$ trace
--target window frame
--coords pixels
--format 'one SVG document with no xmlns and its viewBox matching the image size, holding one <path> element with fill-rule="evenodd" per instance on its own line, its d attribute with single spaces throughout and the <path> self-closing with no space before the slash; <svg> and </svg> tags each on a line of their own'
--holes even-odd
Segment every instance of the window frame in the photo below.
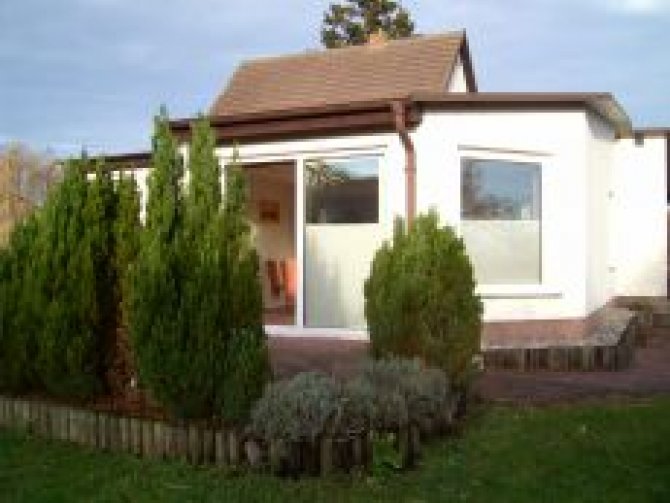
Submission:
<svg viewBox="0 0 670 503">
<path fill-rule="evenodd" d="M 540 276 L 538 282 L 528 283 L 477 283 L 475 291 L 485 299 L 560 298 L 563 294 L 553 283 L 547 261 L 548 237 L 551 232 L 550 220 L 547 215 L 550 202 L 550 197 L 548 190 L 554 170 L 552 169 L 553 161 L 552 155 L 543 152 L 515 150 L 503 148 L 494 148 L 475 146 L 459 146 L 457 159 L 458 163 L 458 222 L 455 227 L 459 236 L 463 236 L 462 224 L 465 220 L 462 216 L 462 185 L 463 167 L 466 160 L 494 161 L 527 164 L 535 164 L 539 166 L 540 206 L 539 218 L 540 226 L 540 258 Z"/>
<path fill-rule="evenodd" d="M 364 152 L 341 155 L 318 155 L 306 157 L 303 162 L 305 173 L 303 184 L 304 198 L 304 226 L 333 225 L 383 225 L 383 209 L 382 198 L 383 194 L 382 175 L 383 171 L 382 167 L 383 156 L 377 153 L 371 153 Z M 375 160 L 376 165 L 377 197 L 377 216 L 376 221 L 356 222 L 309 222 L 308 201 L 307 168 L 310 163 L 321 161 L 322 162 L 336 164 L 362 158 Z"/>
</svg>

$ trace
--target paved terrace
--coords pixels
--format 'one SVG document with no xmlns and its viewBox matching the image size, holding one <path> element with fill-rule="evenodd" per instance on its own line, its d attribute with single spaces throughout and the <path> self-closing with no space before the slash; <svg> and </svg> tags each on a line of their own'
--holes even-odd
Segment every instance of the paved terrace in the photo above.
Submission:
<svg viewBox="0 0 670 503">
<path fill-rule="evenodd" d="M 601 398 L 607 396 L 646 396 L 663 393 L 670 393 L 670 329 L 656 329 L 645 347 L 637 348 L 633 364 L 629 369 L 613 372 L 541 372 L 488 371 L 478 380 L 477 389 L 483 399 L 519 403 L 544 403 Z M 270 342 L 273 368 L 277 376 L 286 377 L 305 370 L 321 370 L 337 376 L 345 376 L 353 373 L 359 368 L 367 353 L 367 343 L 362 341 L 326 340 L 315 338 L 273 338 Z"/>
</svg>

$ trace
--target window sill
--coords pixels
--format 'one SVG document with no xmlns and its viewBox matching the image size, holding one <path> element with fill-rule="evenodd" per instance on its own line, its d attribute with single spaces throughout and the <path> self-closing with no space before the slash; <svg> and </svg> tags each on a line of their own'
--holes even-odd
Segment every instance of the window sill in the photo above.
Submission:
<svg viewBox="0 0 670 503">
<path fill-rule="evenodd" d="M 557 288 L 553 288 L 547 285 L 509 285 L 497 284 L 495 285 L 479 285 L 476 289 L 476 293 L 485 299 L 512 299 L 535 298 L 559 298 L 563 295 Z"/>
</svg>

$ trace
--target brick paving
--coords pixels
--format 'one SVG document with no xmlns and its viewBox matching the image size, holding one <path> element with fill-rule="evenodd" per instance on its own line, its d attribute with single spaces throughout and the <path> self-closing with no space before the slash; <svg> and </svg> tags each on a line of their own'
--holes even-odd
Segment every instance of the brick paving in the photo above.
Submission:
<svg viewBox="0 0 670 503">
<path fill-rule="evenodd" d="M 646 347 L 637 348 L 633 365 L 629 369 L 611 372 L 598 371 L 590 372 L 524 372 L 493 370 L 485 372 L 476 385 L 477 392 L 486 400 L 519 403 L 549 403 L 619 396 L 643 397 L 658 394 L 670 394 L 670 329 L 658 330 L 648 340 Z M 340 377 L 350 375 L 359 368 L 367 354 L 368 342 L 300 337 L 278 337 L 269 339 L 273 369 L 277 377 L 286 377 L 305 370 L 320 370 Z"/>
<path fill-rule="evenodd" d="M 314 370 L 325 372 L 338 377 L 345 377 L 354 373 L 359 369 L 367 354 L 368 342 L 355 340 L 341 340 L 329 338 L 307 337 L 270 337 L 269 342 L 273 372 L 276 378 L 288 377 L 300 372 Z"/>
<path fill-rule="evenodd" d="M 658 330 L 648 339 L 646 347 L 636 347 L 633 364 L 628 369 L 616 371 L 572 372 L 531 372 L 527 373 L 512 371 L 494 370 L 485 372 L 476 385 L 479 395 L 486 400 L 520 403 L 541 403 L 564 402 L 587 399 L 596 399 L 615 396 L 642 397 L 660 394 L 670 394 L 670 330 L 666 329 Z"/>
</svg>

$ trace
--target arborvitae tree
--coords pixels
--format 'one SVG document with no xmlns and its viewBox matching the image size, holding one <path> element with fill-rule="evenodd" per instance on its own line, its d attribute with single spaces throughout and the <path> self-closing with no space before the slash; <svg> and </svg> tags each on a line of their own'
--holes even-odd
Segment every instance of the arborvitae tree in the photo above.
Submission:
<svg viewBox="0 0 670 503">
<path fill-rule="evenodd" d="M 63 182 L 47 201 L 41 218 L 38 249 L 39 255 L 35 262 L 35 271 L 39 284 L 35 295 L 40 298 L 42 327 L 37 334 L 37 368 L 40 380 L 45 389 L 54 395 L 81 398 L 86 398 L 100 392 L 104 385 L 104 330 L 101 323 L 104 303 L 99 297 L 102 287 L 100 282 L 107 281 L 108 271 L 97 271 L 95 267 L 107 267 L 108 261 L 106 248 L 109 244 L 108 220 L 109 184 L 103 180 L 95 180 L 90 187 L 85 174 L 89 169 L 88 160 L 68 162 Z"/>
<path fill-rule="evenodd" d="M 108 371 L 112 365 L 115 356 L 116 338 L 116 332 L 119 304 L 116 287 L 118 278 L 115 265 L 114 248 L 115 243 L 114 234 L 114 223 L 116 219 L 117 205 L 117 196 L 110 171 L 104 168 L 101 162 L 97 162 L 95 168 L 95 177 L 88 182 L 87 198 L 85 210 L 86 232 L 86 239 L 85 243 L 89 248 L 95 273 L 96 301 L 93 323 L 99 332 L 98 336 L 102 339 L 103 349 L 103 357 L 100 363 L 100 373 L 105 383 L 109 385 L 109 378 Z"/>
<path fill-rule="evenodd" d="M 366 43 L 371 35 L 382 31 L 387 38 L 394 39 L 409 37 L 414 33 L 414 24 L 408 11 L 401 6 L 399 2 L 391 0 L 347 0 L 340 4 L 335 3 L 330 5 L 328 10 L 324 14 L 321 36 L 322 42 L 326 48 L 336 48 L 351 45 L 361 45 Z"/>
<path fill-rule="evenodd" d="M 117 201 L 116 217 L 113 225 L 114 241 L 114 253 L 115 267 L 118 277 L 116 297 L 119 301 L 123 320 L 121 324 L 126 325 L 128 317 L 128 300 L 130 296 L 131 282 L 131 270 L 136 258 L 139 247 L 139 237 L 141 228 L 140 217 L 140 201 L 138 189 L 134 177 L 121 172 L 116 185 Z"/>
<path fill-rule="evenodd" d="M 186 370 L 186 360 L 190 358 L 180 305 L 183 272 L 179 247 L 181 243 L 178 235 L 183 209 L 181 184 L 183 172 L 182 160 L 178 151 L 177 144 L 170 131 L 166 110 L 162 109 L 154 123 L 154 135 L 152 143 L 151 172 L 148 183 L 149 195 L 147 203 L 145 226 L 141 234 L 137 260 L 132 270 L 132 285 L 129 303 L 131 341 L 141 385 L 149 388 L 158 399 L 172 408 L 176 397 L 183 396 L 185 390 L 180 378 Z"/>
<path fill-rule="evenodd" d="M 145 236 L 157 245 L 171 245 L 176 239 L 183 211 L 182 190 L 181 186 L 184 173 L 183 161 L 178 151 L 178 145 L 170 130 L 169 119 L 166 108 L 162 107 L 154 125 L 155 131 L 152 143 L 151 172 L 148 183 L 149 195 L 147 204 Z"/>
<path fill-rule="evenodd" d="M 128 331 L 129 321 L 129 301 L 131 290 L 131 272 L 139 249 L 140 219 L 140 201 L 136 183 L 133 177 L 125 174 L 122 170 L 116 183 L 116 213 L 113 225 L 115 283 L 112 291 L 114 298 L 115 330 L 108 353 L 108 365 L 107 374 L 110 391 L 115 395 L 122 395 L 130 389 L 131 382 L 135 374 L 135 368 Z"/>
<path fill-rule="evenodd" d="M 370 334 L 372 352 L 376 356 L 419 356 L 427 363 L 442 368 L 456 387 L 465 386 L 475 353 L 479 353 L 482 308 L 480 300 L 476 294 L 472 267 L 462 242 L 449 227 L 440 227 L 436 212 L 418 216 L 409 231 L 400 219 L 396 224 L 392 242 L 384 244 L 374 257 L 369 279 L 365 282 L 365 312 Z"/>
<path fill-rule="evenodd" d="M 145 229 L 135 269 L 131 307 L 131 330 L 141 380 L 163 404 L 179 417 L 219 417 L 238 419 L 248 413 L 252 401 L 260 395 L 267 373 L 267 355 L 262 324 L 257 258 L 252 248 L 239 174 L 234 172 L 227 178 L 230 189 L 222 206 L 220 166 L 214 153 L 215 143 L 213 133 L 203 117 L 195 124 L 189 158 L 189 182 L 182 197 L 172 161 L 177 152 L 163 116 L 157 123 L 152 167 L 161 171 L 151 175 L 147 222 L 154 222 Z M 163 217 L 167 214 L 175 215 L 170 233 Z M 180 202 L 169 214 L 162 204 L 172 207 L 174 201 Z M 168 186 L 153 187 L 168 180 L 177 180 Z"/>
<path fill-rule="evenodd" d="M 260 281 L 258 256 L 255 249 L 248 220 L 246 182 L 235 155 L 232 164 L 226 167 L 226 185 L 223 216 L 222 237 L 218 239 L 224 248 L 227 265 L 220 270 L 229 272 L 224 279 L 226 304 L 223 318 L 227 321 L 228 341 L 226 364 L 226 379 L 222 390 L 223 410 L 226 418 L 238 420 L 244 418 L 249 412 L 253 404 L 261 395 L 269 376 L 269 357 L 263 323 L 262 291 Z"/>
<path fill-rule="evenodd" d="M 44 207 L 29 217 L 14 230 L 7 249 L 0 254 L 0 388 L 16 392 L 36 390 L 67 398 L 88 398 L 104 390 L 109 360 L 109 347 L 115 336 L 119 300 L 116 246 L 114 223 L 117 212 L 117 194 L 109 172 L 100 164 L 91 179 L 87 181 L 87 175 L 94 166 L 88 159 L 67 162 L 64 180 L 50 191 Z M 125 233 L 131 237 L 138 235 L 128 228 Z M 137 205 L 128 211 L 134 211 L 137 220 Z M 131 255 L 122 250 L 121 256 Z"/>
<path fill-rule="evenodd" d="M 39 305 L 34 296 L 36 278 L 33 271 L 37 239 L 38 223 L 36 215 L 32 214 L 16 226 L 10 236 L 10 240 L 6 249 L 0 249 L 0 390 L 15 393 L 30 391 L 36 386 L 35 363 L 36 354 L 35 343 L 35 336 L 40 327 L 38 321 L 41 314 Z"/>
</svg>

